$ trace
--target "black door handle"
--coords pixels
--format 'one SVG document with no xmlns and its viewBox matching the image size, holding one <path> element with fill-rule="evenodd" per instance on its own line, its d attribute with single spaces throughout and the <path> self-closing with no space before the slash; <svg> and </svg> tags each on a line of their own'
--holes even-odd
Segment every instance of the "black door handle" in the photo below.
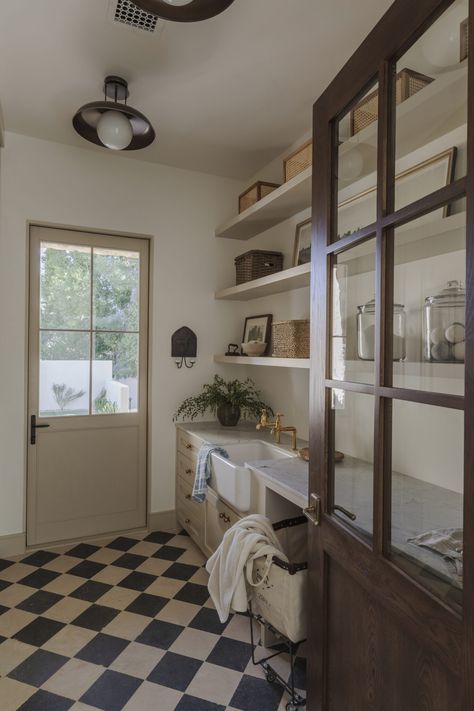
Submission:
<svg viewBox="0 0 474 711">
<path fill-rule="evenodd" d="M 36 444 L 36 430 L 39 428 L 47 428 L 51 426 L 48 424 L 44 424 L 38 425 L 36 422 L 36 415 L 31 415 L 30 439 L 30 442 L 32 445 Z"/>
</svg>

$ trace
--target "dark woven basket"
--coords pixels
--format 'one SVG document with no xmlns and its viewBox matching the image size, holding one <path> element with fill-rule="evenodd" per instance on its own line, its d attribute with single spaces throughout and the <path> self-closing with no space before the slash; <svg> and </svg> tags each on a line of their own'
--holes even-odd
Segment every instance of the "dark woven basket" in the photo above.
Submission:
<svg viewBox="0 0 474 711">
<path fill-rule="evenodd" d="M 236 274 L 236 283 L 237 285 L 278 272 L 283 269 L 283 254 L 278 252 L 259 250 L 251 250 L 235 258 Z"/>
</svg>

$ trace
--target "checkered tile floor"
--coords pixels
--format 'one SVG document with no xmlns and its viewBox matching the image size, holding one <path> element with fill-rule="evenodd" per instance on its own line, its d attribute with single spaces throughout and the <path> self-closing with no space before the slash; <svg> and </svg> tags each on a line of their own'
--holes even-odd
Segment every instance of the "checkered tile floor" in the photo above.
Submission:
<svg viewBox="0 0 474 711">
<path fill-rule="evenodd" d="M 278 686 L 267 683 L 260 667 L 252 665 L 248 617 L 234 614 L 225 625 L 220 623 L 209 597 L 203 555 L 185 533 L 154 532 L 146 536 L 123 537 L 27 554 L 16 560 L 0 560 L 0 711 L 55 711 L 100 709 L 107 711 L 273 711 L 285 708 L 287 698 Z M 303 690 L 305 670 L 304 650 L 300 650 L 297 662 L 296 685 Z M 281 675 L 289 675 L 288 659 L 282 655 L 273 664 Z"/>
</svg>

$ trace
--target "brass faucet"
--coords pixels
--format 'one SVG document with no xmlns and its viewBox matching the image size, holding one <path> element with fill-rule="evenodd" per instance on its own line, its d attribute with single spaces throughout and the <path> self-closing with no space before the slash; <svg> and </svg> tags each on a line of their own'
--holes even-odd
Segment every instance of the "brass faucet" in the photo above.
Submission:
<svg viewBox="0 0 474 711">
<path fill-rule="evenodd" d="M 292 432 L 292 449 L 297 450 L 296 440 L 297 434 L 296 428 L 292 426 L 283 427 L 281 423 L 282 413 L 277 413 L 276 416 L 275 422 L 269 422 L 267 410 L 263 409 L 259 423 L 255 426 L 257 430 L 270 429 L 272 434 L 275 438 L 276 443 L 280 445 L 280 436 L 281 432 Z"/>
</svg>

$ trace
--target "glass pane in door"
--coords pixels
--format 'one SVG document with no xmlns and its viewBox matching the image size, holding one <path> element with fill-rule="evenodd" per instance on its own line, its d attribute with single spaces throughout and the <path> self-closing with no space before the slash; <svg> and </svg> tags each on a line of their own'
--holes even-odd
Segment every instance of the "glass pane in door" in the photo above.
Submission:
<svg viewBox="0 0 474 711">
<path fill-rule="evenodd" d="M 100 330 L 127 331 L 138 331 L 139 321 L 139 293 L 140 267 L 139 252 L 126 252 L 122 250 L 102 249 L 95 248 L 93 252 L 93 277 L 94 293 L 93 297 L 94 319 L 94 329 Z"/>
<path fill-rule="evenodd" d="M 396 161 L 395 204 L 398 209 L 440 188 L 466 173 L 467 109 L 467 32 L 468 0 L 456 0 L 401 58 L 396 64 Z"/>
<path fill-rule="evenodd" d="M 89 415 L 90 343 L 90 336 L 88 332 L 61 331 L 41 331 L 40 336 L 40 351 L 39 374 L 40 389 L 39 396 L 39 413 L 41 417 L 48 417 L 72 415 Z"/>
<path fill-rule="evenodd" d="M 362 243 L 337 254 L 333 261 L 332 278 L 332 301 L 331 378 L 337 380 L 374 384 L 375 332 L 375 238 L 370 238 Z"/>
<path fill-rule="evenodd" d="M 334 463 L 333 480 L 332 512 L 346 523 L 351 525 L 360 534 L 365 537 L 372 534 L 373 528 L 373 459 L 374 437 L 374 396 L 348 391 L 335 389 L 331 391 L 332 405 L 331 411 L 334 435 L 333 459 Z"/>
<path fill-rule="evenodd" d="M 463 522 L 464 412 L 417 403 L 395 400 L 393 404 L 392 479 L 392 503 L 391 540 L 392 559 L 422 585 L 449 604 L 460 605 L 462 601 L 463 575 Z"/>
<path fill-rule="evenodd" d="M 332 240 L 335 241 L 375 222 L 376 216 L 377 175 L 376 171 L 377 161 L 378 103 L 378 83 L 375 83 L 338 123 L 338 151 L 336 184 L 337 202 L 337 230 Z"/>
<path fill-rule="evenodd" d="M 466 253 L 466 206 L 463 198 L 431 212 L 396 229 L 394 236 L 394 320 L 393 385 L 399 387 L 459 395 L 464 395 L 465 310 Z"/>
<path fill-rule="evenodd" d="M 92 384 L 93 414 L 113 414 L 134 411 L 138 411 L 138 388 L 139 338 L 137 334 L 114 332 L 95 332 L 94 337 L 94 356 L 92 364 Z"/>
<path fill-rule="evenodd" d="M 42 242 L 40 249 L 40 327 L 46 329 L 90 329 L 90 294 L 91 272 L 91 248 L 50 242 Z"/>
</svg>

